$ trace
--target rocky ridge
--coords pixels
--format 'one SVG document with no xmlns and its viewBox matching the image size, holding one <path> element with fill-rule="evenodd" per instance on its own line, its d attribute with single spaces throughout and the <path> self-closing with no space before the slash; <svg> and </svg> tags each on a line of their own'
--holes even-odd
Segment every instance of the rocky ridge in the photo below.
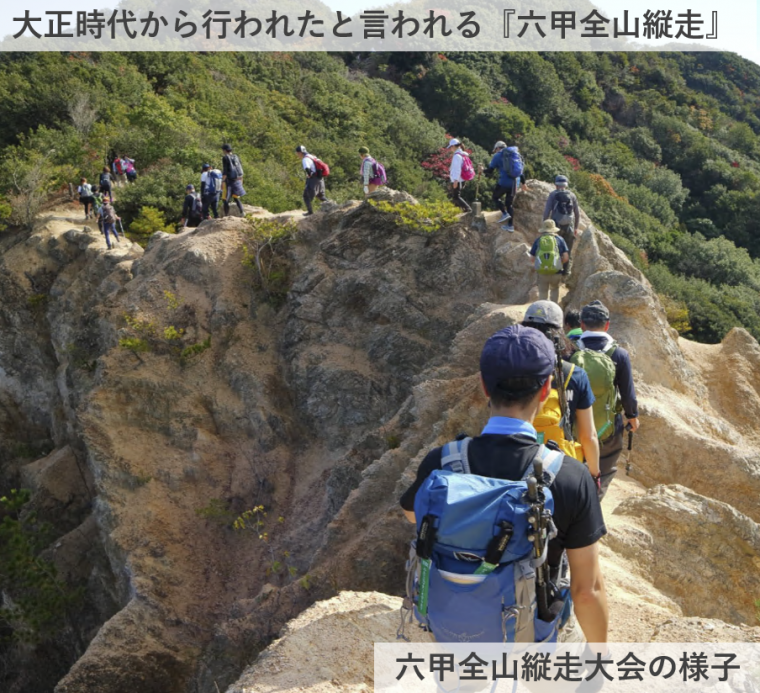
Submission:
<svg viewBox="0 0 760 693">
<path fill-rule="evenodd" d="M 81 650 L 68 655 L 77 662 L 56 686 L 56 693 L 213 691 L 229 686 L 285 623 L 316 602 L 348 589 L 401 594 L 407 527 L 396 501 L 428 448 L 463 431 L 476 432 L 487 415 L 477 381 L 477 356 L 490 333 L 519 319 L 535 292 L 526 252 L 537 228 L 546 186 L 533 181 L 517 201 L 519 231 L 509 235 L 489 220 L 482 232 L 461 222 L 435 235 L 405 230 L 366 204 L 350 203 L 298 222 L 299 231 L 288 252 L 291 281 L 285 304 L 279 306 L 255 289 L 253 272 L 241 262 L 247 224 L 238 218 L 209 222 L 175 237 L 157 233 L 144 251 L 132 243 L 107 252 L 99 233 L 63 213 L 45 216 L 31 235 L 2 239 L 0 267 L 0 428 L 4 484 L 22 482 L 35 490 L 34 504 L 52 517 L 67 508 L 54 556 L 67 579 L 86 586 Z M 760 347 L 744 330 L 733 330 L 719 346 L 691 344 L 676 337 L 647 281 L 587 218 L 565 303 L 576 306 L 598 296 L 612 309 L 612 334 L 630 351 L 637 375 L 644 426 L 637 437 L 631 478 L 617 480 L 604 508 L 611 529 L 602 551 L 613 607 L 613 635 L 618 641 L 667 637 L 666 624 L 709 618 L 751 625 L 754 589 L 744 580 L 760 561 L 760 462 L 756 450 Z M 234 517 L 255 506 L 265 506 L 267 542 L 230 528 Z M 118 345 L 152 329 L 152 349 L 137 352 Z M 45 684 L 28 673 L 13 690 L 25 693 Z M 730 579 L 732 598 L 714 601 L 715 584 Z M 708 547 L 698 529 L 706 515 L 716 530 Z M 176 352 L 211 338 L 210 346 L 185 359 Z M 389 597 L 361 597 L 370 606 L 396 604 Z M 256 667 L 236 686 L 242 691 L 258 676 Z M 365 679 L 345 679 L 351 688 L 369 685 Z M 736 570 L 720 572 L 728 558 Z M 182 336 L 166 338 L 168 326 Z"/>
</svg>

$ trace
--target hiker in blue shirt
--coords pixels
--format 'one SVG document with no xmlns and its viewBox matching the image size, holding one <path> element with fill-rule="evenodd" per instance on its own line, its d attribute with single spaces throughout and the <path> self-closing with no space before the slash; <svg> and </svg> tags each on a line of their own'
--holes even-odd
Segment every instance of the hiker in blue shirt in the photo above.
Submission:
<svg viewBox="0 0 760 693">
<path fill-rule="evenodd" d="M 599 462 L 600 448 L 595 426 L 592 406 L 595 400 L 588 376 L 583 369 L 563 360 L 563 373 L 566 380 L 565 394 L 569 411 L 569 423 L 582 450 L 585 462 L 600 491 L 601 488 Z M 573 348 L 562 331 L 563 315 L 562 310 L 558 304 L 547 300 L 539 300 L 529 306 L 524 316 L 522 324 L 539 330 L 555 343 L 555 349 L 559 341 L 563 359 L 569 358 Z M 554 382 L 552 386 L 556 389 L 558 383 Z"/>
<path fill-rule="evenodd" d="M 493 191 L 492 198 L 493 202 L 502 213 L 499 223 L 507 222 L 504 229 L 510 232 L 514 231 L 514 215 L 513 202 L 517 192 L 518 182 L 523 192 L 527 190 L 525 176 L 522 170 L 516 178 L 510 177 L 508 161 L 504 161 L 504 156 L 519 156 L 518 147 L 508 147 L 504 141 L 497 141 L 494 146 L 492 159 L 486 170 L 486 176 L 490 177 L 495 170 L 499 172 L 497 184 Z M 505 200 L 500 199 L 506 195 Z"/>
<path fill-rule="evenodd" d="M 535 267 L 537 274 L 539 300 L 549 300 L 559 304 L 559 292 L 564 272 L 564 268 L 569 259 L 569 252 L 564 240 L 558 236 L 558 228 L 551 219 L 543 222 L 539 232 L 539 236 L 534 242 L 529 253 L 531 257 L 531 264 Z M 547 242 L 546 237 L 552 238 L 551 253 L 540 252 L 541 247 Z M 549 257 L 548 261 L 539 262 L 539 260 Z"/>
</svg>

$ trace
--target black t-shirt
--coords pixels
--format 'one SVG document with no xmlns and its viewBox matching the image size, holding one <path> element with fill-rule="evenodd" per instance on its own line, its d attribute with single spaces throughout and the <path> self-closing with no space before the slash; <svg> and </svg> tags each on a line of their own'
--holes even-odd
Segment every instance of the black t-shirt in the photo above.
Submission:
<svg viewBox="0 0 760 693">
<path fill-rule="evenodd" d="M 553 516 L 559 534 L 550 546 L 550 562 L 555 566 L 562 549 L 577 549 L 592 545 L 607 533 L 594 481 L 585 465 L 571 457 L 565 456 L 562 467 L 551 487 L 555 505 Z M 520 480 L 537 453 L 538 444 L 526 436 L 486 434 L 472 439 L 468 449 L 468 459 L 472 473 L 487 477 L 511 480 Z M 416 480 L 400 499 L 402 508 L 413 512 L 415 496 L 422 483 L 434 470 L 441 469 L 441 447 L 431 450 L 419 466 Z"/>
</svg>

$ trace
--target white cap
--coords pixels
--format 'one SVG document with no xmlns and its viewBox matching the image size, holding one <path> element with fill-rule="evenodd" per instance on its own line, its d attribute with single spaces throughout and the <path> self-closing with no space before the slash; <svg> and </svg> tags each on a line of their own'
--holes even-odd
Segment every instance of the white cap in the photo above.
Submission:
<svg viewBox="0 0 760 693">
<path fill-rule="evenodd" d="M 461 143 L 458 139 L 454 138 L 452 138 L 446 148 L 451 148 L 452 146 L 456 146 L 461 144 Z"/>
</svg>

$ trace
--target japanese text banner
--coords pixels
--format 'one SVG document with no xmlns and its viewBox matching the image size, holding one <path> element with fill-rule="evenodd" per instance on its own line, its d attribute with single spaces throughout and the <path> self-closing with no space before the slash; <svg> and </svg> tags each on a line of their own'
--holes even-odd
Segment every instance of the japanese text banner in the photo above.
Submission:
<svg viewBox="0 0 760 693">
<path fill-rule="evenodd" d="M 442 51 L 461 50 L 474 51 L 731 50 L 750 55 L 757 49 L 756 3 L 745 0 L 717 5 L 707 0 L 673 0 L 667 5 L 636 0 L 627 3 L 609 0 L 597 6 L 583 0 L 506 0 L 502 1 L 420 0 L 383 6 L 367 2 L 366 9 L 357 9 L 357 0 L 346 10 L 340 8 L 341 0 L 330 0 L 331 7 L 319 2 L 301 3 L 296 0 L 214 3 L 197 0 L 125 0 L 111 7 L 88 6 L 85 0 L 68 3 L 38 0 L 29 3 L 4 3 L 0 11 L 0 35 L 6 36 L 0 45 L 7 51 L 65 50 L 70 51 L 220 51 L 225 50 L 286 51 Z"/>
<path fill-rule="evenodd" d="M 760 691 L 760 643 L 614 643 L 604 644 L 568 643 L 551 645 L 460 643 L 400 642 L 396 643 L 374 643 L 374 688 L 376 693 L 430 693 L 494 691 L 545 693 L 594 693 L 601 690 L 608 692 L 684 693 L 709 690 L 715 693 L 743 693 Z"/>
</svg>

